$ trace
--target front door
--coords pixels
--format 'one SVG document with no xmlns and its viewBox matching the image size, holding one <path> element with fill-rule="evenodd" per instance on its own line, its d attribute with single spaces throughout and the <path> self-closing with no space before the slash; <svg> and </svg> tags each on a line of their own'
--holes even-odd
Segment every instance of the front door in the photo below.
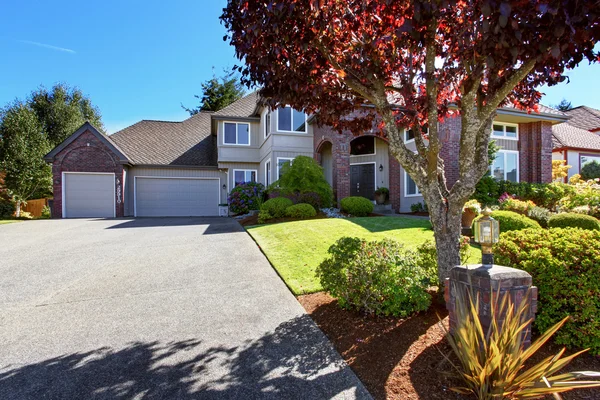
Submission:
<svg viewBox="0 0 600 400">
<path fill-rule="evenodd" d="M 351 196 L 360 196 L 365 197 L 371 200 L 374 200 L 375 183 L 375 164 L 361 164 L 359 165 L 350 165 L 350 172 L 351 178 L 350 187 L 350 192 Z"/>
</svg>

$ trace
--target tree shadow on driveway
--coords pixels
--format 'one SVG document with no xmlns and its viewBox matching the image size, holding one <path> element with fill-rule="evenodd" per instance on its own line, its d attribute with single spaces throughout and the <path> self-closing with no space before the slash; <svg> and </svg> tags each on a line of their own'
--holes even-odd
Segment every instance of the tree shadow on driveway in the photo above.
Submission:
<svg viewBox="0 0 600 400">
<path fill-rule="evenodd" d="M 253 399 L 257 398 L 316 399 L 342 397 L 355 394 L 357 398 L 370 398 L 367 392 L 308 317 L 304 315 L 281 324 L 275 330 L 258 339 L 236 347 L 219 346 L 207 348 L 200 339 L 166 343 L 154 342 L 134 342 L 121 349 L 101 348 L 92 351 L 71 353 L 32 364 L 15 366 L 11 365 L 0 368 L 0 398 L 15 400 L 48 398 L 55 399 L 196 399 Z"/>
<path fill-rule="evenodd" d="M 160 217 L 152 218 L 140 217 L 140 218 L 120 220 L 112 220 L 120 222 L 105 229 L 118 229 L 147 228 L 164 227 L 206 226 L 204 235 L 228 233 L 243 232 L 244 230 L 238 222 L 232 218 L 216 217 Z M 103 219 L 102 221 L 107 221 Z"/>
</svg>

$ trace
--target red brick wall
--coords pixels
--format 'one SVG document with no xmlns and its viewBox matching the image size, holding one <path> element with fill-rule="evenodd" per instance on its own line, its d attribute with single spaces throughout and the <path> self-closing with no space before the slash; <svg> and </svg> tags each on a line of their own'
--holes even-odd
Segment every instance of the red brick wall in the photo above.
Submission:
<svg viewBox="0 0 600 400">
<path fill-rule="evenodd" d="M 390 151 L 389 156 L 389 183 L 390 187 L 389 200 L 391 204 L 394 211 L 399 212 L 400 207 L 401 195 L 401 190 L 400 179 L 401 169 L 399 161 L 393 156 Z"/>
<path fill-rule="evenodd" d="M 111 150 L 90 131 L 86 131 L 59 153 L 56 156 L 53 162 L 53 190 L 54 194 L 53 215 L 56 218 L 62 218 L 62 172 L 98 172 L 115 173 L 115 176 L 117 184 L 115 188 L 116 216 L 123 217 L 124 213 L 124 172 L 123 165 L 119 164 L 119 159 Z"/>
<path fill-rule="evenodd" d="M 552 126 L 550 122 L 539 121 L 531 123 L 519 124 L 519 158 L 520 180 L 529 182 L 540 183 L 547 183 L 552 181 Z"/>
<path fill-rule="evenodd" d="M 323 142 L 330 142 L 332 145 L 333 171 L 332 169 L 333 183 L 333 187 L 338 203 L 342 198 L 350 196 L 350 142 L 354 136 L 350 133 L 340 134 L 329 127 L 325 126 L 321 127 L 315 126 L 313 131 L 314 133 L 314 144 L 315 152 L 317 154 Z"/>
</svg>

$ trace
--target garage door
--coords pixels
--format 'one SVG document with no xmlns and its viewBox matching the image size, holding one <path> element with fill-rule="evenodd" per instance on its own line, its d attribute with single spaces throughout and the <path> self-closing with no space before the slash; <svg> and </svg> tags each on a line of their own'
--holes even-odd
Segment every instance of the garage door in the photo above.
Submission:
<svg viewBox="0 0 600 400">
<path fill-rule="evenodd" d="M 136 216 L 143 217 L 184 216 L 217 216 L 219 200 L 219 180 L 215 179 L 156 178 L 135 177 L 136 193 Z"/>
<path fill-rule="evenodd" d="M 115 197 L 114 192 L 115 182 L 115 178 L 114 174 L 65 173 L 63 182 L 64 196 L 64 218 L 111 218 L 115 217 Z"/>
</svg>

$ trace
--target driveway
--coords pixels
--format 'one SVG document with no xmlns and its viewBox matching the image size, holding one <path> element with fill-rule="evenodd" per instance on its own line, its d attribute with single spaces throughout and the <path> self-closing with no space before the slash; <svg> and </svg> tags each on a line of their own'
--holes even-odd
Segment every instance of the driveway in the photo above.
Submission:
<svg viewBox="0 0 600 400">
<path fill-rule="evenodd" d="M 365 389 L 281 281 L 252 240 L 234 220 L 220 218 L 105 220 L 39 220 L 0 226 L 0 399 L 228 399 L 283 398 L 287 399 L 370 398 Z"/>
</svg>

